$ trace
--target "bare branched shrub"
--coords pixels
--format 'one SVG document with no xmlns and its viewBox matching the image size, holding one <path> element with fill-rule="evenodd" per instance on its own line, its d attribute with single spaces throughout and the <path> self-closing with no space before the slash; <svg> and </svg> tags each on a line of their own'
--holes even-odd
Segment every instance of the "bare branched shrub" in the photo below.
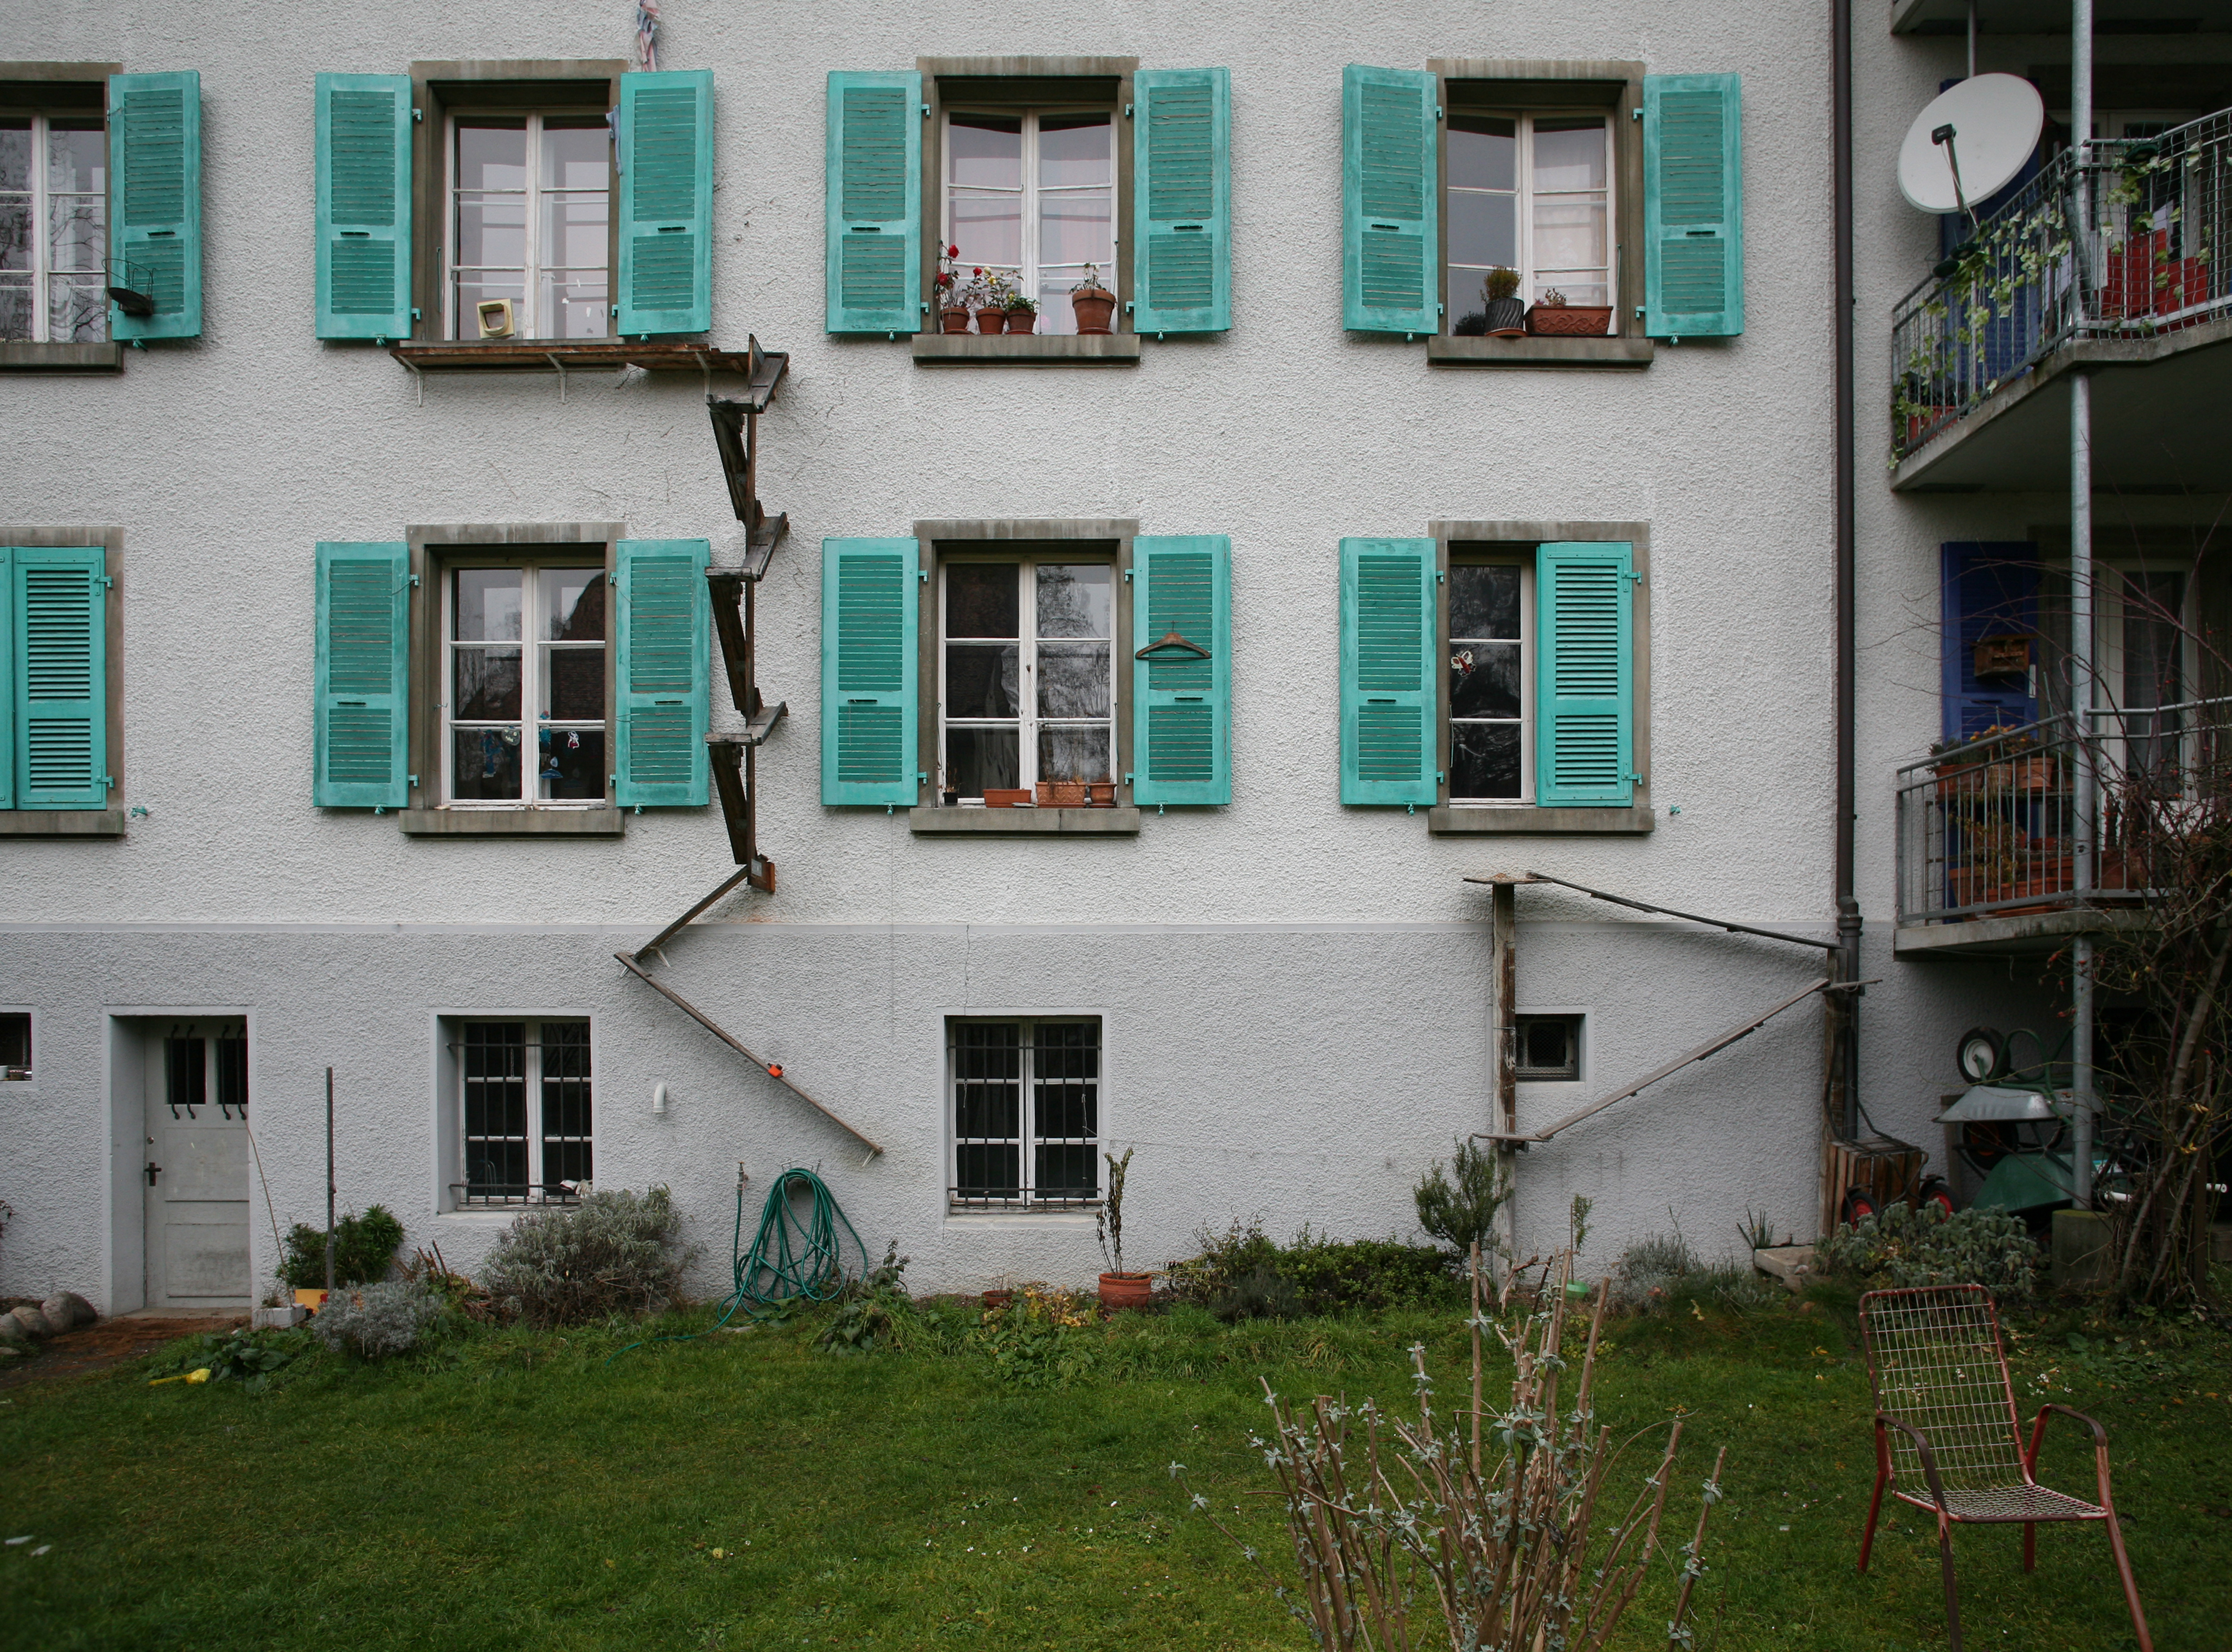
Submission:
<svg viewBox="0 0 2232 1652">
<path fill-rule="evenodd" d="M 1473 1316 L 1473 1406 L 1438 1418 L 1422 1347 L 1413 1346 L 1415 1417 L 1321 1395 L 1301 1407 L 1264 1389 L 1275 1421 L 1270 1439 L 1256 1438 L 1284 1501 L 1300 1589 L 1275 1572 L 1280 1595 L 1319 1646 L 1340 1652 L 1399 1652 L 1444 1642 L 1455 1652 L 1591 1652 L 1606 1646 L 1652 1563 L 1683 1425 L 1674 1421 L 1654 1466 L 1619 1513 L 1605 1518 L 1618 1494 L 1608 1484 L 1623 1453 L 1593 1410 L 1593 1380 L 1608 1288 L 1597 1291 L 1577 1371 L 1567 1351 L 1577 1296 L 1569 1288 L 1573 1252 L 1510 1272 L 1495 1318 Z M 1705 1483 L 1695 1536 L 1681 1548 L 1683 1583 L 1668 1629 L 1671 1644 L 1688 1644 L 1686 1618 L 1710 1506 L 1719 1498 L 1724 1448 Z M 1514 1362 L 1509 1403 L 1493 1409 L 1480 1403 L 1483 1331 L 1492 1331 Z"/>
</svg>

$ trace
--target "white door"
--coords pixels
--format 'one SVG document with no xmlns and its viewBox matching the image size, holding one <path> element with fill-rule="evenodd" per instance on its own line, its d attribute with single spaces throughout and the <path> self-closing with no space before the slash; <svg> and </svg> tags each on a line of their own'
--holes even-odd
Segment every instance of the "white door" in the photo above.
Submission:
<svg viewBox="0 0 2232 1652">
<path fill-rule="evenodd" d="M 150 1024 L 146 1055 L 145 1193 L 148 1306 L 223 1308 L 251 1305 L 246 1028 L 241 1020 L 204 1020 Z"/>
</svg>

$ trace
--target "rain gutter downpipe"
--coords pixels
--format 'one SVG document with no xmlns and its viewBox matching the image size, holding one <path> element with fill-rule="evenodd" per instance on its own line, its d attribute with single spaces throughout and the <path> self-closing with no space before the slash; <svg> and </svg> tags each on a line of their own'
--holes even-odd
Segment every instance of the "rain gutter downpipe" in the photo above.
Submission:
<svg viewBox="0 0 2232 1652">
<path fill-rule="evenodd" d="M 2071 373 L 2070 454 L 2071 613 L 2072 699 L 2077 735 L 2073 803 L 2075 841 L 2072 871 L 2078 905 L 2085 906 L 2092 887 L 2099 805 L 2094 708 L 2098 698 L 2094 664 L 2094 570 L 2092 550 L 2092 481 L 2090 379 L 2081 369 Z M 2081 931 L 2073 943 L 2071 1039 L 2073 1143 L 2073 1196 L 2080 1210 L 2092 1207 L 2095 1112 L 2093 936 Z M 2073 247 L 2085 251 L 2092 233 L 2094 196 L 2090 147 L 2093 112 L 2092 0 L 2073 0 L 2072 81 L 2073 204 L 2079 217 L 2071 225 Z M 2080 261 L 2074 338 L 2081 343 L 2087 336 L 2086 265 Z"/>
<path fill-rule="evenodd" d="M 1855 715 L 1856 562 L 1852 77 L 1851 0 L 1833 0 L 1833 94 L 1834 430 L 1835 787 L 1834 894 L 1839 944 L 1833 976 L 1841 982 L 1858 982 L 1862 916 L 1855 895 Z M 1859 1116 L 1858 1040 L 1859 994 L 1857 990 L 1834 994 L 1844 1033 L 1833 1052 L 1842 1081 L 1842 1129 L 1848 1140 L 1858 1136 Z"/>
</svg>

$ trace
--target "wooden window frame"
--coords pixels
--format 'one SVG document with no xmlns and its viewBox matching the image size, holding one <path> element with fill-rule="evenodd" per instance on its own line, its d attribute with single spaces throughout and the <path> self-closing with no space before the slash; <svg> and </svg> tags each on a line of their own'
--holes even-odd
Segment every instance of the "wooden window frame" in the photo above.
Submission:
<svg viewBox="0 0 2232 1652">
<path fill-rule="evenodd" d="M 449 244 L 451 236 L 449 137 L 453 117 L 460 113 L 609 113 L 619 107 L 620 77 L 631 68 L 626 60 L 415 61 L 408 68 L 414 113 L 412 164 L 413 340 L 449 345 L 513 347 L 521 340 L 450 337 Z M 619 172 L 608 172 L 607 340 L 615 342 L 611 305 L 617 302 L 620 199 Z"/>
<path fill-rule="evenodd" d="M 540 705 L 541 653 L 553 648 L 587 652 L 592 645 L 583 643 L 557 644 L 533 634 L 542 617 L 542 573 L 595 571 L 606 574 L 606 638 L 600 645 L 606 663 L 605 719 L 594 726 L 606 735 L 608 763 L 615 745 L 610 715 L 615 697 L 612 679 L 616 639 L 613 635 L 615 612 L 609 564 L 561 551 L 476 554 L 471 547 L 446 547 L 435 555 L 438 635 L 432 675 L 439 694 L 438 747 L 434 768 L 438 807 L 475 810 L 522 808 L 581 810 L 612 807 L 610 769 L 603 794 L 594 800 L 542 800 L 529 796 L 504 800 L 457 798 L 454 794 L 454 736 L 460 723 L 447 699 L 453 689 L 455 651 L 464 647 L 502 647 L 503 643 L 457 638 L 454 573 L 466 567 L 518 569 L 522 573 L 522 671 L 520 727 L 522 788 L 531 781 L 526 733 L 588 729 L 582 719 L 551 724 Z M 467 719 L 465 726 L 509 726 L 509 719 Z"/>
<path fill-rule="evenodd" d="M 542 279 L 548 269 L 539 254 L 547 195 L 573 195 L 582 191 L 545 185 L 541 178 L 542 140 L 547 119 L 586 119 L 587 112 L 537 107 L 523 110 L 458 105 L 451 106 L 443 117 L 440 219 L 445 238 L 438 247 L 441 325 L 449 342 L 480 342 L 476 316 L 470 332 L 457 304 L 457 284 L 461 267 L 486 270 L 496 266 L 458 266 L 454 258 L 460 187 L 457 173 L 457 133 L 460 120 L 518 118 L 525 121 L 526 182 L 521 193 L 524 220 L 521 300 L 514 310 L 547 324 L 551 318 L 540 314 Z M 576 339 L 543 330 L 515 331 L 515 337 L 500 342 L 546 341 L 588 344 L 614 340 L 617 235 L 613 226 L 619 176 L 610 156 L 610 128 L 607 128 L 608 162 L 605 194 L 607 219 L 604 334 L 594 339 Z"/>
<path fill-rule="evenodd" d="M 1107 1051 L 1106 1018 L 1099 1014 L 1049 1013 L 1036 1014 L 967 1014 L 945 1017 L 943 1103 L 946 1143 L 948 1217 L 1013 1214 L 1045 1215 L 1095 1210 L 1102 1206 L 1102 1174 L 1098 1154 L 1106 1139 Z M 1018 1134 L 1014 1137 L 975 1137 L 969 1140 L 995 1144 L 1012 1139 L 1017 1147 L 1019 1195 L 1015 1198 L 960 1198 L 959 1156 L 964 1139 L 959 1133 L 957 1029 L 964 1026 L 1014 1025 L 1019 1029 L 1019 1046 L 1024 1056 L 1019 1069 Z M 1037 1128 L 1037 1103 L 1032 1093 L 1036 1080 L 1037 1028 L 1054 1025 L 1090 1025 L 1096 1032 L 1097 1074 L 1093 1082 L 1096 1131 L 1090 1137 L 1042 1137 Z M 1040 1197 L 1030 1184 L 1035 1179 L 1036 1146 L 1048 1138 L 1091 1147 L 1094 1191 L 1090 1197 Z"/>
<path fill-rule="evenodd" d="M 52 810 L 0 808 L 0 837 L 120 838 L 125 835 L 127 810 L 123 707 L 125 677 L 123 606 L 126 590 L 124 573 L 124 528 L 118 526 L 70 528 L 0 524 L 0 545 L 39 548 L 102 547 L 104 572 L 110 581 L 104 606 L 104 681 L 107 774 L 111 780 L 107 807 L 97 810 Z"/>
<path fill-rule="evenodd" d="M 0 62 L 0 112 L 10 115 L 94 114 L 106 123 L 107 77 L 124 72 L 121 63 L 69 62 Z M 121 372 L 124 347 L 114 337 L 95 342 L 53 342 L 40 340 L 0 340 L 0 373 L 105 373 Z"/>
<path fill-rule="evenodd" d="M 1534 610 L 1536 586 L 1534 547 L 1445 540 L 1440 542 L 1441 613 L 1437 629 L 1442 690 L 1440 697 L 1437 767 L 1445 777 L 1440 787 L 1441 801 L 1457 807 L 1510 807 L 1534 806 L 1536 699 L 1534 680 L 1538 629 Z M 1456 569 L 1461 566 L 1511 566 L 1520 569 L 1519 626 L 1520 703 L 1521 793 L 1509 800 L 1455 799 L 1448 776 L 1453 774 L 1455 708 L 1447 703 L 1447 675 L 1455 649 L 1450 619 Z M 1512 719 L 1476 719 L 1506 722 Z"/>
<path fill-rule="evenodd" d="M 444 1113 L 444 1156 L 454 1152 L 456 1176 L 444 1188 L 440 1209 L 451 1212 L 515 1212 L 525 1207 L 577 1204 L 579 1194 L 550 1196 L 543 1149 L 549 1139 L 563 1139 L 587 1143 L 593 1175 L 579 1179 L 582 1185 L 594 1184 L 599 1115 L 597 1037 L 593 1018 L 581 1014 L 492 1012 L 447 1016 L 441 1022 L 449 1046 Z M 519 1025 L 522 1029 L 526 1178 L 527 1193 L 517 1198 L 475 1197 L 469 1190 L 471 1173 L 467 1152 L 471 1140 L 507 1140 L 510 1137 L 470 1137 L 467 1133 L 465 1028 L 477 1025 Z M 578 1026 L 586 1033 L 590 1063 L 587 1083 L 590 1129 L 585 1136 L 551 1138 L 543 1125 L 543 1028 L 551 1025 Z"/>
<path fill-rule="evenodd" d="M 1442 246 L 1442 333 L 1447 337 L 1473 301 L 1450 290 L 1449 227 L 1452 214 L 1448 204 L 1454 188 L 1446 175 L 1451 117 L 1462 114 L 1510 120 L 1515 123 L 1515 187 L 1511 192 L 1515 212 L 1515 270 L 1520 277 L 1522 301 L 1540 277 L 1533 257 L 1534 207 L 1539 197 L 1532 180 L 1535 122 L 1541 119 L 1587 118 L 1601 121 L 1606 146 L 1606 179 L 1603 193 L 1606 211 L 1606 281 L 1615 337 L 1621 334 L 1622 294 L 1618 215 L 1622 201 L 1619 174 L 1619 137 L 1611 113 L 1574 108 L 1476 107 L 1451 108 L 1441 126 L 1439 143 L 1443 169 L 1439 234 Z"/>
</svg>

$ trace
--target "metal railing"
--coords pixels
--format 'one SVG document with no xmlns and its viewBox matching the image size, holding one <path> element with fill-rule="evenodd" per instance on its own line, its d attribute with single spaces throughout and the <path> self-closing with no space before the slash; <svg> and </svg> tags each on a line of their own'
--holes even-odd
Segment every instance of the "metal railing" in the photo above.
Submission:
<svg viewBox="0 0 2232 1652">
<path fill-rule="evenodd" d="M 2093 711 L 2091 756 L 2096 778 L 2097 847 L 2087 886 L 2079 889 L 2077 790 L 2080 749 L 2077 713 L 2066 714 L 2018 729 L 1991 730 L 1898 768 L 1896 780 L 1898 922 L 1904 926 L 2063 910 L 2080 904 L 2116 905 L 2141 901 L 2158 883 L 2157 863 L 2164 839 L 2209 811 L 2220 818 L 2232 802 L 2232 699 L 2209 699 L 2156 708 L 2110 709 Z"/>
<path fill-rule="evenodd" d="M 949 1207 L 955 1211 L 1095 1209 L 1102 1204 L 1102 1194 L 1094 1187 L 1040 1188 L 1012 1183 L 1000 1186 L 955 1186 L 948 1188 Z"/>
<path fill-rule="evenodd" d="M 563 1182 L 535 1183 L 501 1183 L 484 1182 L 449 1183 L 454 1208 L 560 1206 L 579 1204 L 582 1185 Z"/>
<path fill-rule="evenodd" d="M 1891 436 L 1894 457 L 1903 459 L 2053 351 L 2080 339 L 2144 339 L 2232 314 L 2232 109 L 2225 109 L 2149 138 L 2094 141 L 2091 164 L 2081 171 L 2065 150 L 1980 225 L 1970 241 L 1899 301 L 1893 316 Z"/>
</svg>

